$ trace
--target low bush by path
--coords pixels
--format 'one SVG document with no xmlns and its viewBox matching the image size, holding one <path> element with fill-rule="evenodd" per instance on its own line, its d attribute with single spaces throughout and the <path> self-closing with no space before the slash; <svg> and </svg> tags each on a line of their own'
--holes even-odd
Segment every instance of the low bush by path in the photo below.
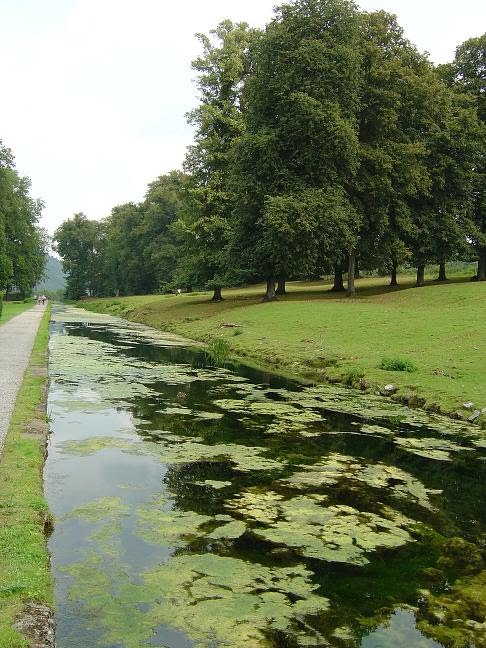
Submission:
<svg viewBox="0 0 486 648">
<path fill-rule="evenodd" d="M 373 391 L 392 383 L 397 389 L 396 397 L 449 413 L 457 413 L 467 417 L 471 414 L 461 406 L 471 400 L 479 410 L 486 407 L 486 336 L 484 332 L 486 316 L 486 283 L 470 281 L 469 277 L 455 277 L 445 284 L 429 280 L 424 288 L 414 288 L 412 277 L 399 277 L 399 285 L 396 289 L 385 286 L 386 279 L 362 279 L 357 281 L 358 291 L 355 298 L 329 292 L 330 284 L 325 282 L 293 282 L 288 284 L 288 294 L 273 303 L 261 303 L 262 285 L 224 291 L 225 301 L 216 304 L 209 301 L 210 293 L 124 297 L 82 301 L 82 305 L 93 310 L 114 314 L 205 342 L 217 337 L 224 337 L 229 342 L 231 354 L 285 374 L 315 381 L 340 381 Z"/>
</svg>

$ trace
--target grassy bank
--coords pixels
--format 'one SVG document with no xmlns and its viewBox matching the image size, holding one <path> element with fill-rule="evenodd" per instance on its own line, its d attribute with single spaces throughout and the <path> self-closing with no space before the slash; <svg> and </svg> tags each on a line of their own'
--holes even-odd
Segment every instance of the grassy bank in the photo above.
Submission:
<svg viewBox="0 0 486 648">
<path fill-rule="evenodd" d="M 356 297 L 350 300 L 341 294 L 329 293 L 329 282 L 294 282 L 288 285 L 288 294 L 276 303 L 260 304 L 263 286 L 224 291 L 225 301 L 213 304 L 208 301 L 210 293 L 196 293 L 177 296 L 154 295 L 109 299 L 88 300 L 82 305 L 90 309 L 117 315 L 205 342 L 217 337 L 227 338 L 233 355 L 286 374 L 315 381 L 340 381 L 373 390 L 390 383 L 397 387 L 397 397 L 449 413 L 459 412 L 469 415 L 461 404 L 472 400 L 479 409 L 486 407 L 486 338 L 484 331 L 486 316 L 486 283 L 470 282 L 470 277 L 456 276 L 446 283 L 436 283 L 430 276 L 424 288 L 413 288 L 413 277 L 402 276 L 396 289 L 385 285 L 386 279 L 371 278 L 358 280 Z M 404 367 L 410 371 L 390 370 Z"/>
<path fill-rule="evenodd" d="M 0 326 L 6 323 L 6 322 L 34 305 L 34 301 L 24 302 L 17 302 L 3 302 L 3 306 L 2 311 L 0 318 Z"/>
<path fill-rule="evenodd" d="M 45 404 L 47 377 L 47 349 L 49 312 L 48 308 L 40 324 L 29 365 L 17 398 L 0 464 L 0 648 L 17 648 L 29 645 L 28 641 L 12 628 L 13 624 L 23 612 L 27 603 L 34 602 L 50 606 L 52 602 L 52 587 L 44 529 L 49 520 L 47 505 L 43 497 L 42 470 L 47 427 Z"/>
</svg>

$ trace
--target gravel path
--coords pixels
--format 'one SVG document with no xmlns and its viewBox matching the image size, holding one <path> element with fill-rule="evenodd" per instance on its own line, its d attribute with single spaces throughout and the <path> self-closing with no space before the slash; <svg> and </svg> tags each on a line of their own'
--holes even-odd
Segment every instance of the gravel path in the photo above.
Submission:
<svg viewBox="0 0 486 648">
<path fill-rule="evenodd" d="M 22 382 L 25 371 L 28 365 L 34 341 L 45 307 L 41 305 L 34 305 L 33 307 L 11 319 L 5 324 L 0 326 L 0 456 L 2 449 L 19 388 Z"/>
</svg>

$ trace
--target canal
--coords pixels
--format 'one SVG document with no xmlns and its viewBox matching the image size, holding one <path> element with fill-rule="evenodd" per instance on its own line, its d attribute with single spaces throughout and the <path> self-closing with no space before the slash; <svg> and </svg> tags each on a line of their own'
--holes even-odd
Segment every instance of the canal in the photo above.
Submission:
<svg viewBox="0 0 486 648">
<path fill-rule="evenodd" d="M 427 648 L 435 646 L 484 646 L 485 434 L 459 423 L 338 386 L 304 386 L 242 366 L 213 367 L 210 358 L 183 339 L 115 318 L 68 307 L 57 307 L 51 323 L 48 409 L 51 431 L 45 470 L 45 493 L 56 522 L 49 543 L 55 580 L 57 648 L 89 647 L 136 648 L 147 646 L 177 648 L 333 646 L 337 648 Z"/>
</svg>

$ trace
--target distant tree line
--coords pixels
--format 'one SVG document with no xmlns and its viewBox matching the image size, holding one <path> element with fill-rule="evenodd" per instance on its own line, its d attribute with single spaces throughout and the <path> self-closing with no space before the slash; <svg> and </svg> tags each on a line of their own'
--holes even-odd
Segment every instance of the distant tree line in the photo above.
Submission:
<svg viewBox="0 0 486 648">
<path fill-rule="evenodd" d="M 1 143 L 0 139 L 0 299 L 14 291 L 24 297 L 31 295 L 34 285 L 42 278 L 45 266 L 47 245 L 47 234 L 38 224 L 43 205 L 41 201 L 33 199 L 30 195 L 30 178 L 20 176 L 15 167 L 13 153 Z"/>
<path fill-rule="evenodd" d="M 452 63 L 435 67 L 406 38 L 395 17 L 382 11 L 362 12 L 349 0 L 296 0 L 277 9 L 274 18 L 262 32 L 243 23 L 222 22 L 208 36 L 198 34 L 203 53 L 192 63 L 197 74 L 200 103 L 187 119 L 195 128 L 195 141 L 187 150 L 183 171 L 173 171 L 150 184 L 143 202 L 119 205 L 100 223 L 79 214 L 61 224 L 55 235 L 66 275 L 68 296 L 150 293 L 178 288 L 204 287 L 214 290 L 213 300 L 220 300 L 225 286 L 265 280 L 267 301 L 284 292 L 286 279 L 334 275 L 334 291 L 345 290 L 343 275 L 347 272 L 347 292 L 352 295 L 358 270 L 388 271 L 393 286 L 399 265 L 406 264 L 417 267 L 417 286 L 423 285 L 425 264 L 440 264 L 440 279 L 445 281 L 445 262 L 455 259 L 477 259 L 477 279 L 486 280 L 486 209 L 485 186 L 486 99 L 486 34 L 461 44 Z"/>
</svg>

